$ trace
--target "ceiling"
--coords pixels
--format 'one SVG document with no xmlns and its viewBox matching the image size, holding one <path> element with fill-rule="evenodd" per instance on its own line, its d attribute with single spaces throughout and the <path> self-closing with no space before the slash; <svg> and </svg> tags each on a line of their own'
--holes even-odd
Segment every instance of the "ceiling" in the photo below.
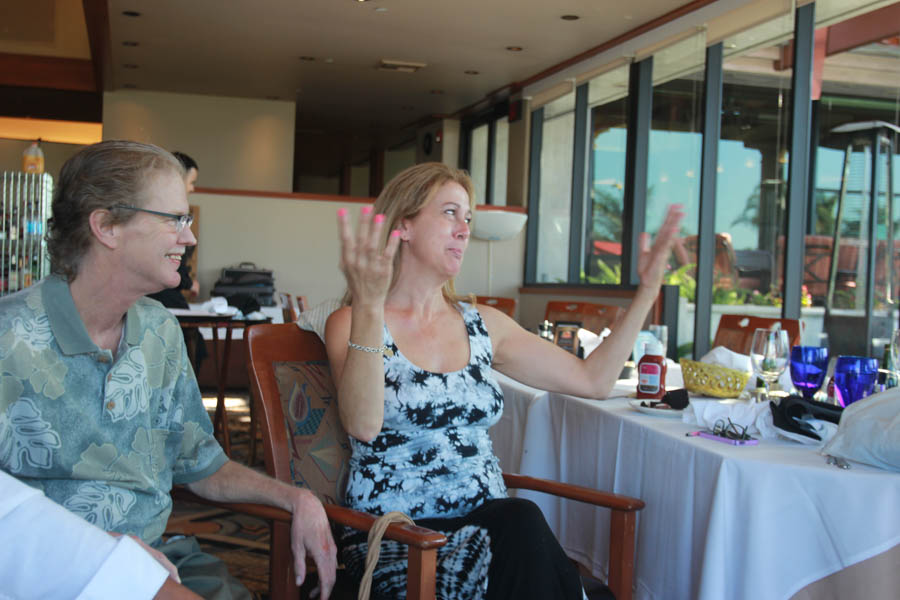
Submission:
<svg viewBox="0 0 900 600">
<path fill-rule="evenodd" d="M 680 8 L 705 6 L 712 0 L 555 0 L 456 0 L 449 2 L 422 0 L 185 0 L 30 0 L 26 2 L 4 2 L 0 12 L 0 53 L 93 61 L 93 77 L 106 91 L 130 88 L 149 90 L 296 101 L 298 137 L 329 141 L 356 155 L 373 144 L 391 146 L 411 137 L 411 126 L 441 115 L 455 115 L 501 99 L 545 71 Z M 381 58 L 415 62 L 427 65 L 413 73 L 378 70 Z M 579 17 L 570 21 L 562 18 L 565 14 Z"/>
</svg>

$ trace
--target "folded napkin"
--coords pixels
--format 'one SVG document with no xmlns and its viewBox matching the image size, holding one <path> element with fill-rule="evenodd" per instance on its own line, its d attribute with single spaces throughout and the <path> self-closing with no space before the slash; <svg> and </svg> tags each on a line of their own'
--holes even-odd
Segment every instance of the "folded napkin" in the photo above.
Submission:
<svg viewBox="0 0 900 600">
<path fill-rule="evenodd" d="M 900 472 L 900 388 L 892 388 L 853 403 L 844 409 L 837 432 L 821 452 L 885 469 Z"/>
<path fill-rule="evenodd" d="M 702 428 L 712 430 L 719 420 L 727 424 L 729 419 L 733 423 L 742 427 L 747 427 L 747 433 L 754 436 L 764 438 L 775 438 L 778 434 L 774 424 L 768 402 L 760 403 L 754 403 L 736 402 L 730 403 L 713 400 L 704 400 L 693 398 L 684 412 L 682 419 L 684 423 L 696 424 Z"/>
<path fill-rule="evenodd" d="M 237 308 L 228 304 L 226 298 L 222 297 L 213 297 L 208 301 L 200 305 L 200 310 L 211 313 L 222 315 L 234 315 L 239 312 Z"/>
<path fill-rule="evenodd" d="M 717 365 L 736 370 L 751 373 L 745 388 L 747 390 L 752 390 L 756 388 L 756 378 L 753 374 L 753 369 L 751 360 L 749 356 L 738 353 L 722 346 L 716 346 L 700 359 L 700 362 Z M 789 368 L 786 368 L 780 377 L 778 383 L 782 390 L 789 392 L 793 389 Z"/>
<path fill-rule="evenodd" d="M 583 350 L 586 359 L 602 342 L 612 331 L 608 328 L 604 328 L 599 335 L 589 330 L 583 328 L 579 328 L 577 334 L 580 346 Z"/>
</svg>

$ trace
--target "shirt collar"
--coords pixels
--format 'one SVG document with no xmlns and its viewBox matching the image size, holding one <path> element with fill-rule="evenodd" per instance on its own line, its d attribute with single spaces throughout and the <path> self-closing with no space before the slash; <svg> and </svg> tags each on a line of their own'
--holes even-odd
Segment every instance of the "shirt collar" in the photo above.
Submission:
<svg viewBox="0 0 900 600">
<path fill-rule="evenodd" d="M 46 310 L 52 332 L 63 353 L 67 355 L 97 352 L 99 349 L 90 337 L 73 300 L 68 282 L 58 275 L 51 275 L 46 278 L 41 287 L 42 300 Z M 139 344 L 141 326 L 136 304 L 134 304 L 127 310 L 125 328 L 125 340 L 130 346 Z"/>
</svg>

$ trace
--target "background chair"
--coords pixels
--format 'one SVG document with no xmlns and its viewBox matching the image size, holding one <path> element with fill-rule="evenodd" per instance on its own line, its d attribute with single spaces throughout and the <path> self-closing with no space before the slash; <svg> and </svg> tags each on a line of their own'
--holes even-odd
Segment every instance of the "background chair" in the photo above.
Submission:
<svg viewBox="0 0 900 600">
<path fill-rule="evenodd" d="M 801 328 L 800 321 L 796 319 L 768 318 L 735 314 L 723 314 L 720 319 L 713 343 L 713 347 L 722 346 L 741 354 L 749 355 L 751 347 L 753 335 L 757 328 L 769 328 L 778 323 L 788 334 L 791 346 L 800 344 L 801 334 Z"/>
<path fill-rule="evenodd" d="M 517 301 L 513 298 L 486 296 L 475 296 L 478 303 L 491 306 L 503 312 L 512 318 L 515 318 L 515 313 Z"/>
<path fill-rule="evenodd" d="M 599 334 L 606 328 L 613 329 L 615 324 L 624 316 L 626 310 L 620 306 L 583 302 L 548 301 L 545 312 L 545 319 L 552 323 L 565 322 L 579 322 L 583 328 Z"/>
<path fill-rule="evenodd" d="M 283 319 L 283 323 L 293 323 L 297 318 L 298 314 L 295 308 L 293 298 L 290 293 L 282 292 L 278 292 L 277 295 L 279 299 L 279 303 L 282 309 Z"/>
<path fill-rule="evenodd" d="M 292 324 L 266 324 L 252 327 L 249 331 L 249 367 L 253 397 L 262 407 L 266 469 L 274 478 L 300 485 L 307 485 L 325 500 L 329 517 L 345 525 L 365 529 L 370 525 L 370 516 L 336 506 L 330 502 L 340 502 L 349 454 L 349 446 L 337 415 L 336 398 L 328 366 L 324 344 L 315 333 L 303 330 Z M 531 489 L 611 509 L 609 587 L 619 600 L 630 600 L 632 591 L 636 513 L 645 504 L 638 499 L 567 484 L 512 474 L 503 474 L 508 488 Z M 434 597 L 434 572 L 437 547 L 442 546 L 446 539 L 440 534 L 419 528 L 420 535 L 414 535 L 415 527 L 402 527 L 387 537 L 409 544 L 408 599 Z M 293 585 L 293 573 L 272 574 L 283 588 Z M 274 551 L 282 544 L 275 545 L 274 531 L 272 565 L 290 564 L 280 557 L 277 562 Z"/>
</svg>

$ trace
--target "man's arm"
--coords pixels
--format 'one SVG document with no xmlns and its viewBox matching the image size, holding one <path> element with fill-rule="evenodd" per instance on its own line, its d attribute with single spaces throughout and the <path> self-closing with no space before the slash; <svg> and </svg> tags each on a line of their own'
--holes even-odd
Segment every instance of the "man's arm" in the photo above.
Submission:
<svg viewBox="0 0 900 600">
<path fill-rule="evenodd" d="M 292 513 L 292 547 L 297 584 L 301 584 L 305 577 L 307 552 L 313 559 L 319 572 L 321 597 L 327 600 L 335 581 L 336 561 L 336 546 L 332 538 L 326 514 L 321 503 L 309 490 L 288 485 L 229 460 L 217 471 L 204 479 L 186 485 L 191 491 L 205 498 L 216 501 L 261 503 L 279 507 Z"/>
<path fill-rule="evenodd" d="M 168 571 L 127 535 L 117 539 L 47 498 L 38 490 L 30 487 L 0 470 L 0 597 L 43 597 L 164 599 L 200 598 L 168 576 Z"/>
</svg>

